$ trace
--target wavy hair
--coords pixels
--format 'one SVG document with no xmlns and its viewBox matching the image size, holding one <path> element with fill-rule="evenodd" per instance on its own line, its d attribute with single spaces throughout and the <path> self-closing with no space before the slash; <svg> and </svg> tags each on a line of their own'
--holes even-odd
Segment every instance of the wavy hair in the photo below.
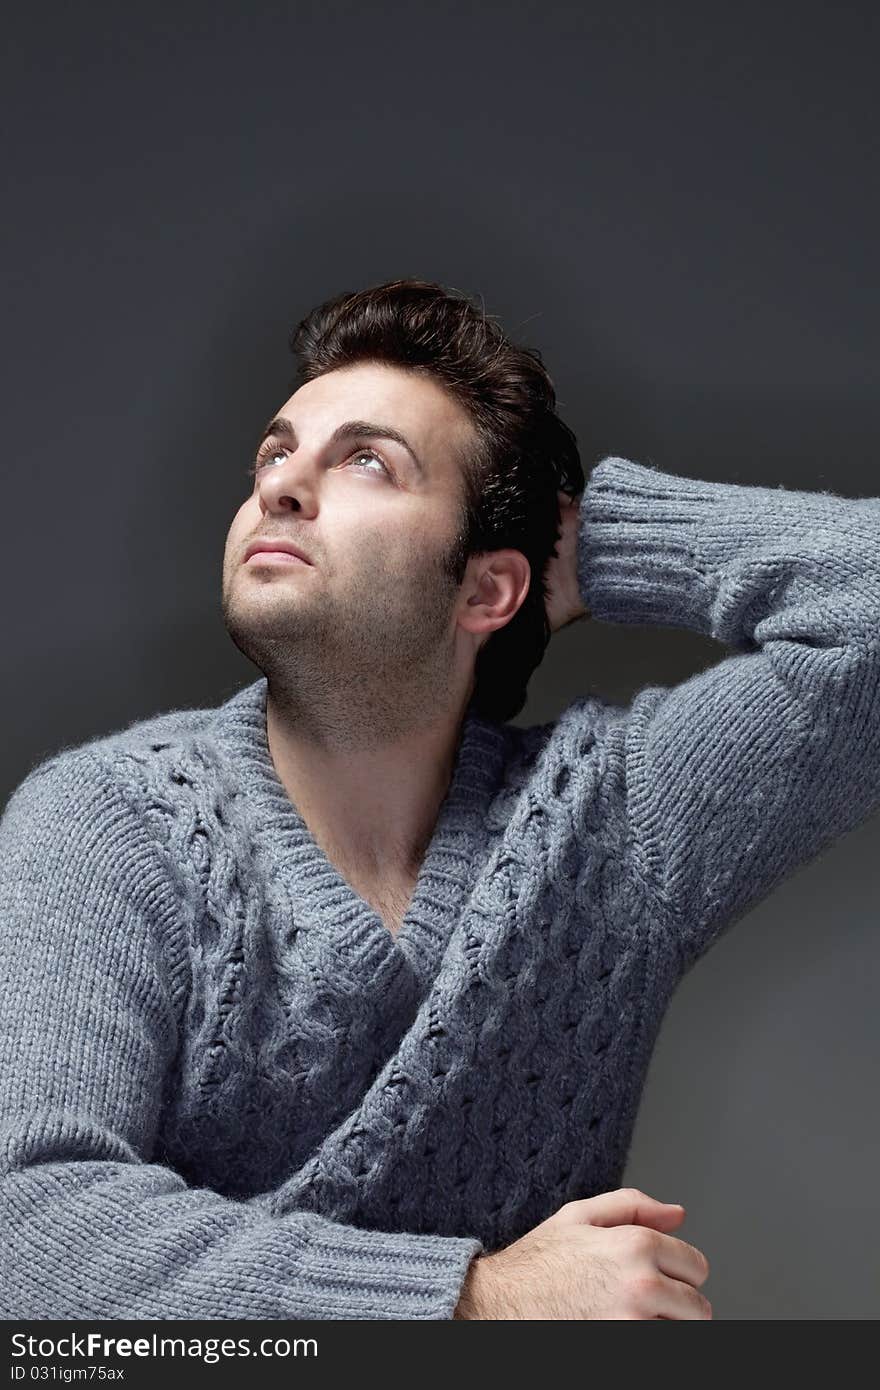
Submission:
<svg viewBox="0 0 880 1390">
<path fill-rule="evenodd" d="M 583 492 L 584 476 L 574 433 L 557 415 L 555 389 L 538 350 L 514 344 L 486 312 L 465 295 L 436 283 L 413 279 L 400 279 L 336 296 L 315 307 L 293 330 L 288 341 L 299 363 L 291 389 L 335 369 L 371 359 L 429 375 L 445 387 L 470 416 L 478 444 L 462 462 L 461 513 L 457 536 L 444 561 L 455 583 L 461 583 L 470 556 L 513 547 L 527 558 L 532 576 L 526 597 L 511 620 L 489 636 L 477 653 L 469 710 L 499 723 L 518 715 L 526 701 L 529 677 L 542 660 L 550 638 L 544 570 L 560 537 L 559 490 L 572 497 Z"/>
</svg>

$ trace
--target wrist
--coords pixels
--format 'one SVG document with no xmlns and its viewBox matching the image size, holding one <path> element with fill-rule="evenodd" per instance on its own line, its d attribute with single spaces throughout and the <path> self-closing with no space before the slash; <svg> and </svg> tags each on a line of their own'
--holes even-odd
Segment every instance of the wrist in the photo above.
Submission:
<svg viewBox="0 0 880 1390">
<path fill-rule="evenodd" d="M 478 1254 L 472 1259 L 461 1287 L 459 1299 L 452 1317 L 457 1320 L 479 1320 L 488 1316 L 485 1310 L 486 1296 L 486 1264 L 489 1257 L 485 1254 Z"/>
<path fill-rule="evenodd" d="M 567 608 L 567 613 L 560 626 L 566 626 L 576 621 L 590 618 L 590 611 L 577 594 L 571 600 Z"/>
<path fill-rule="evenodd" d="M 572 615 L 569 621 L 574 621 L 582 619 L 589 619 L 591 616 L 589 609 L 579 596 L 574 602 Z"/>
</svg>

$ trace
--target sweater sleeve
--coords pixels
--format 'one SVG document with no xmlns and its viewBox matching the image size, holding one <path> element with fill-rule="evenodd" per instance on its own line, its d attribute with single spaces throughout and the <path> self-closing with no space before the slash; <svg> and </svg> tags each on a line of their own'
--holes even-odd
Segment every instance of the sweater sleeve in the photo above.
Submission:
<svg viewBox="0 0 880 1390">
<path fill-rule="evenodd" d="M 142 818 L 87 745 L 37 765 L 13 792 L 0 822 L 0 1317 L 8 1319 L 349 1319 L 451 1319 L 471 1257 L 484 1249 L 476 1238 L 357 1229 L 304 1210 L 276 1216 L 203 1187 L 190 1187 L 173 1168 L 152 1160 L 163 1094 L 179 1041 L 171 957 L 161 944 L 177 912 L 173 886 Z"/>
<path fill-rule="evenodd" d="M 652 889 L 672 925 L 683 969 L 688 969 L 724 929 L 795 869 L 880 809 L 880 499 L 684 478 L 618 458 L 605 459 L 594 468 L 581 499 L 577 560 L 580 594 L 593 616 L 613 622 L 686 627 L 733 648 L 732 654 L 675 687 L 650 686 L 638 692 L 617 730 L 631 844 L 636 870 Z"/>
</svg>

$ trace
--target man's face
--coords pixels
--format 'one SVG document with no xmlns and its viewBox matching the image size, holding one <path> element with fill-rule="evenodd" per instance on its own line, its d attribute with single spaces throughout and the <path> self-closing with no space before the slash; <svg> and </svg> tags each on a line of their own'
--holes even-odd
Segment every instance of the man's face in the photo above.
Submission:
<svg viewBox="0 0 880 1390">
<path fill-rule="evenodd" d="M 380 363 L 366 362 L 330 372 L 300 387 L 277 412 L 290 428 L 271 430 L 260 451 L 248 496 L 236 514 L 227 536 L 223 565 L 223 614 L 232 639 L 270 678 L 296 670 L 314 686 L 320 674 L 335 686 L 343 678 L 418 686 L 433 665 L 435 679 L 449 660 L 455 625 L 452 609 L 458 588 L 442 565 L 461 525 L 461 455 L 477 441 L 465 410 L 433 379 Z M 312 563 L 307 564 L 244 558 L 250 542 L 259 538 L 291 541 Z M 363 430 L 334 439 L 334 434 L 355 420 L 393 429 L 403 436 L 419 463 L 402 442 Z"/>
</svg>

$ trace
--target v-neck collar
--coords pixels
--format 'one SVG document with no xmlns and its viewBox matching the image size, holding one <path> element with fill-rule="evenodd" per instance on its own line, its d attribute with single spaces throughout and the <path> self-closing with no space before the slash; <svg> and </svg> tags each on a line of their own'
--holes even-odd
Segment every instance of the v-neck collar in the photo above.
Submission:
<svg viewBox="0 0 880 1390">
<path fill-rule="evenodd" d="M 480 717 L 469 706 L 460 727 L 452 774 L 406 913 L 397 934 L 392 935 L 375 909 L 346 880 L 319 845 L 279 779 L 269 750 L 266 725 L 267 677 L 263 677 L 238 691 L 215 711 L 215 730 L 232 755 L 235 783 L 246 796 L 256 838 L 278 871 L 295 875 L 296 893 L 312 925 L 331 934 L 334 950 L 344 957 L 352 970 L 371 974 L 398 957 L 426 985 L 432 978 L 474 876 L 485 831 L 485 812 L 502 776 L 506 743 L 505 726 Z"/>
</svg>

